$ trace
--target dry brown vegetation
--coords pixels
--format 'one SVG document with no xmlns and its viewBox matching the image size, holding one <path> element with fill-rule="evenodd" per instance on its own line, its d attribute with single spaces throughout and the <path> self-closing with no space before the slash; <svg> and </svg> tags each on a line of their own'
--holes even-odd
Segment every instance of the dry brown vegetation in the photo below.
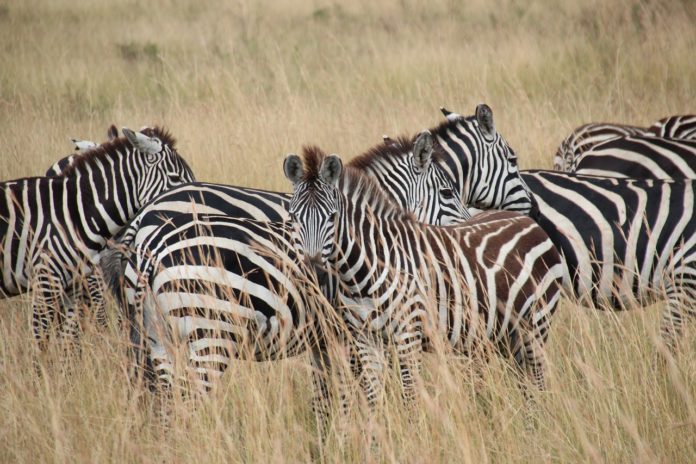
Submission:
<svg viewBox="0 0 696 464">
<path fill-rule="evenodd" d="M 160 122 L 179 138 L 179 147 L 201 180 L 287 190 L 280 166 L 285 154 L 311 142 L 350 158 L 379 141 L 381 134 L 413 133 L 440 121 L 439 105 L 468 114 L 483 100 L 493 107 L 497 126 L 518 153 L 522 167 L 550 167 L 556 146 L 573 127 L 588 121 L 609 120 L 646 125 L 664 115 L 696 111 L 696 4 L 688 1 L 536 1 L 392 1 L 384 2 L 168 0 L 0 0 L 0 180 L 39 174 L 70 149 L 69 136 L 103 140 L 108 123 L 135 128 Z M 358 413 L 344 444 L 330 439 L 327 461 L 454 462 L 538 462 L 543 461 L 696 462 L 696 344 L 691 334 L 677 362 L 657 363 L 658 307 L 622 314 L 598 312 L 563 302 L 550 334 L 550 390 L 539 395 L 537 409 L 528 412 L 507 365 L 494 360 L 479 382 L 462 361 L 429 357 L 424 374 L 424 385 L 416 415 L 410 419 L 400 409 L 398 396 L 392 395 L 373 426 L 381 446 L 370 455 L 362 438 L 368 418 Z M 28 297 L 0 302 L 0 462 L 151 462 L 308 461 L 315 451 L 315 427 L 309 404 L 309 377 L 305 358 L 270 364 L 238 363 L 229 372 L 219 390 L 195 409 L 181 405 L 170 429 L 164 431 L 152 417 L 147 396 L 128 387 L 124 340 L 114 323 L 106 335 L 88 330 L 81 355 L 37 373 L 31 365 L 35 350 L 29 325 L 30 303 Z"/>
</svg>

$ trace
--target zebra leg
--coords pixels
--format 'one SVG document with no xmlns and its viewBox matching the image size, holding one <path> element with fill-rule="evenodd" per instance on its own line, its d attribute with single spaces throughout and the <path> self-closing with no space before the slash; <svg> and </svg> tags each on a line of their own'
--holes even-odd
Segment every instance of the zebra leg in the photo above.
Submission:
<svg viewBox="0 0 696 464">
<path fill-rule="evenodd" d="M 672 282 L 668 283 L 665 288 L 667 299 L 666 306 L 662 314 L 661 323 L 661 337 L 669 351 L 674 355 L 678 350 L 678 346 L 682 337 L 684 320 L 688 316 L 692 317 L 696 316 L 696 312 L 693 308 L 689 309 L 689 303 L 696 300 L 696 288 L 688 287 L 684 281 L 686 277 L 675 277 Z"/>
<path fill-rule="evenodd" d="M 88 306 L 95 319 L 97 325 L 101 330 L 106 329 L 108 320 L 106 310 L 106 302 L 105 298 L 106 290 L 106 286 L 104 278 L 99 268 L 95 267 L 92 273 L 86 277 L 85 282 Z"/>
<path fill-rule="evenodd" d="M 77 344 L 81 331 L 79 317 L 81 313 L 81 303 L 83 299 L 83 295 L 81 289 L 81 282 L 78 286 L 73 285 L 69 286 L 66 294 L 61 298 L 62 306 L 61 313 L 63 316 L 58 328 L 58 338 L 63 341 L 70 343 Z"/>
<path fill-rule="evenodd" d="M 418 380 L 422 362 L 423 341 L 422 326 L 418 321 L 409 320 L 405 323 L 400 325 L 396 334 L 394 335 L 396 344 L 396 353 L 399 366 L 403 400 L 408 409 L 412 409 L 416 399 Z"/>
<path fill-rule="evenodd" d="M 43 350 L 47 348 L 50 330 L 56 319 L 60 323 L 64 317 L 63 312 L 60 307 L 65 291 L 65 285 L 58 273 L 54 272 L 48 259 L 43 259 L 34 267 L 33 290 L 33 299 L 32 303 L 33 309 L 32 323 L 34 336 L 39 343 L 39 347 Z"/>
<path fill-rule="evenodd" d="M 146 387 L 153 391 L 164 388 L 164 390 L 171 389 L 171 384 L 173 377 L 166 376 L 162 377 L 157 374 L 158 370 L 157 364 L 165 364 L 161 370 L 173 372 L 173 362 L 163 344 L 162 330 L 154 324 L 146 322 L 146 305 L 152 301 L 146 301 L 147 297 L 145 278 L 139 280 L 132 304 L 127 302 L 124 309 L 126 328 L 129 334 L 130 342 L 128 346 L 128 353 L 132 363 L 131 383 L 137 384 L 142 380 Z M 159 353 L 160 363 L 155 362 L 158 357 L 155 353 Z"/>
<path fill-rule="evenodd" d="M 518 384 L 524 395 L 527 400 L 531 399 L 528 389 L 528 384 L 526 381 L 529 375 L 530 370 L 527 365 L 528 356 L 527 343 L 527 338 L 520 332 L 520 328 L 516 328 L 511 330 L 508 336 L 508 348 L 512 356 L 512 360 L 517 371 Z"/>
<path fill-rule="evenodd" d="M 524 351 L 524 366 L 528 380 L 539 390 L 546 390 L 546 385 L 545 379 L 546 361 L 545 352 L 541 343 L 534 332 L 530 331 L 526 331 L 521 334 L 522 344 L 522 348 Z"/>
<path fill-rule="evenodd" d="M 371 411 L 375 411 L 376 407 L 382 403 L 384 390 L 383 379 L 386 363 L 385 354 L 380 342 L 368 334 L 358 330 L 354 335 L 353 341 L 356 357 L 352 362 L 354 363 L 356 375 L 365 395 L 367 404 Z"/>
<path fill-rule="evenodd" d="M 312 408 L 315 416 L 319 438 L 320 448 L 321 448 L 328 434 L 328 427 L 331 405 L 329 388 L 331 365 L 325 351 L 316 346 L 312 351 L 311 355 L 313 396 L 312 397 Z"/>
<path fill-rule="evenodd" d="M 339 363 L 335 363 L 332 359 L 332 355 L 325 347 L 317 345 L 311 351 L 312 369 L 312 383 L 313 391 L 312 406 L 317 423 L 317 429 L 319 437 L 320 453 L 323 457 L 323 447 L 328 437 L 331 412 L 334 404 L 338 401 L 338 407 L 342 420 L 348 416 L 348 379 L 345 374 L 345 360 L 341 359 Z M 345 352 L 340 354 L 345 357 Z"/>
</svg>

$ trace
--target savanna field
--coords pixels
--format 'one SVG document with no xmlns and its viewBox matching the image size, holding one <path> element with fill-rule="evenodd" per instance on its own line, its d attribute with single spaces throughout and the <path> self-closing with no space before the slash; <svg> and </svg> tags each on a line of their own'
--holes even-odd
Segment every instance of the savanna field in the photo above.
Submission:
<svg viewBox="0 0 696 464">
<path fill-rule="evenodd" d="M 696 113 L 696 3 L 688 1 L 467 1 L 246 1 L 0 0 L 0 180 L 38 175 L 72 150 L 69 137 L 104 141 L 109 123 L 136 129 L 146 125 L 164 124 L 178 140 L 177 150 L 189 162 L 199 180 L 290 191 L 281 169 L 284 156 L 311 142 L 348 160 L 379 142 L 382 135 L 410 135 L 441 122 L 440 106 L 469 115 L 480 101 L 492 106 L 497 129 L 517 152 L 522 168 L 550 168 L 557 145 L 574 127 L 593 120 L 648 125 L 665 115 Z M 660 305 L 624 313 L 598 311 L 563 300 L 550 332 L 548 390 L 537 395 L 534 408 L 528 408 L 509 366 L 495 357 L 478 376 L 464 360 L 428 354 L 416 410 L 404 412 L 396 388 L 389 388 L 385 409 L 373 418 L 364 406 L 355 408 L 345 434 L 331 434 L 324 455 L 328 462 L 696 462 L 696 331 L 692 320 L 680 355 L 672 360 L 658 344 Z M 87 324 L 81 352 L 66 359 L 56 345 L 35 368 L 36 347 L 30 327 L 31 295 L 0 301 L 0 462 L 306 462 L 317 458 L 317 432 L 310 402 L 309 365 L 305 357 L 274 363 L 236 363 L 208 399 L 177 402 L 167 428 L 155 416 L 151 394 L 128 383 L 127 337 L 120 333 L 114 316 L 106 334 Z M 370 450 L 371 433 L 380 444 Z"/>
</svg>

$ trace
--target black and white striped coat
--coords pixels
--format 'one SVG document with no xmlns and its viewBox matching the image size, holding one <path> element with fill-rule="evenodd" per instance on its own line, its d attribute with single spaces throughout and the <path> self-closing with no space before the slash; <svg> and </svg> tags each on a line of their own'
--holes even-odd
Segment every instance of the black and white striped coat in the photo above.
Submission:
<svg viewBox="0 0 696 464">
<path fill-rule="evenodd" d="M 576 161 L 574 172 L 579 175 L 643 179 L 696 179 L 696 140 L 691 140 L 650 136 L 631 136 L 611 139 L 596 146 L 582 154 Z"/>
<path fill-rule="evenodd" d="M 151 373 L 167 386 L 183 373 L 174 374 L 174 353 L 178 345 L 188 346 L 185 364 L 203 389 L 209 388 L 234 358 L 265 360 L 294 355 L 311 348 L 316 367 L 325 371 L 327 359 L 317 345 L 323 319 L 317 317 L 317 309 L 324 318 L 332 310 L 327 302 L 333 295 L 330 274 L 321 279 L 323 294 L 317 294 L 317 285 L 307 275 L 314 263 L 298 259 L 291 242 L 293 230 L 290 224 L 282 221 L 260 222 L 244 217 L 211 214 L 211 208 L 239 214 L 259 213 L 259 203 L 239 209 L 244 200 L 263 198 L 264 192 L 247 189 L 206 188 L 206 184 L 191 184 L 201 187 L 202 199 L 217 201 L 214 205 L 188 202 L 191 211 L 163 216 L 155 209 L 140 216 L 138 229 L 126 250 L 125 268 L 119 268 L 122 259 L 120 252 L 103 258 L 106 272 L 115 284 L 121 275 L 133 291 L 127 295 L 125 310 L 131 323 L 131 338 L 134 346 L 144 348 Z M 414 215 L 432 223 L 448 223 L 469 218 L 454 190 L 454 185 L 434 155 L 432 137 L 423 133 L 414 143 L 403 141 L 397 147 L 382 147 L 359 161 L 352 169 L 388 177 L 389 191 L 398 190 L 409 193 L 404 205 L 413 208 Z M 313 377 L 318 392 L 326 392 L 326 385 L 322 378 Z M 280 207 L 272 203 L 271 214 L 279 214 Z M 136 350 L 137 359 L 142 359 L 140 350 Z M 116 261 L 116 270 L 108 265 Z"/>
<path fill-rule="evenodd" d="M 530 214 L 548 234 L 564 257 L 567 293 L 598 303 L 608 303 L 615 308 L 627 308 L 661 299 L 668 300 L 662 320 L 663 339 L 671 348 L 676 345 L 685 316 L 694 314 L 693 306 L 696 296 L 696 219 L 693 215 L 696 192 L 694 182 L 687 180 L 674 181 L 606 179 L 549 171 L 518 171 L 517 156 L 495 129 L 491 109 L 485 105 L 479 105 L 473 117 L 453 116 L 432 132 L 448 155 L 446 161 L 462 189 L 464 203 L 482 209 L 506 209 Z"/>
<path fill-rule="evenodd" d="M 415 213 L 419 221 L 427 223 L 434 221 L 448 223 L 471 217 L 456 194 L 453 182 L 439 161 L 443 155 L 437 150 L 433 151 L 431 136 L 421 134 L 418 138 L 423 141 L 416 147 L 417 139 L 398 138 L 388 143 L 381 143 L 350 161 L 349 166 L 377 179 L 391 198 L 404 208 Z M 190 183 L 163 193 L 143 208 L 133 220 L 118 235 L 110 246 L 116 249 L 127 249 L 133 245 L 136 235 L 147 236 L 150 231 L 169 218 L 184 213 L 213 214 L 223 214 L 231 217 L 276 222 L 287 220 L 287 207 L 290 195 L 282 193 L 235 186 L 207 183 Z M 135 276 L 130 268 L 126 268 L 122 288 L 126 302 L 133 301 Z M 147 225 L 143 225 L 143 220 L 152 216 L 160 220 L 147 219 Z"/>
<path fill-rule="evenodd" d="M 562 270 L 561 259 L 551 240 L 534 221 L 523 215 L 504 212 L 483 215 L 464 224 L 450 227 L 435 227 L 419 223 L 408 213 L 394 205 L 373 180 L 354 172 L 343 173 L 341 159 L 316 151 L 305 151 L 303 159 L 295 155 L 286 157 L 285 172 L 294 189 L 290 212 L 299 234 L 298 249 L 313 262 L 320 262 L 339 279 L 338 292 L 341 315 L 355 333 L 369 400 L 373 404 L 379 392 L 378 373 L 370 372 L 383 339 L 395 344 L 406 401 L 413 399 L 414 369 L 418 368 L 421 350 L 441 340 L 460 353 L 471 353 L 486 340 L 512 354 L 521 372 L 540 388 L 544 386 L 543 346 L 548 332 L 549 322 L 560 297 Z"/>
<path fill-rule="evenodd" d="M 629 125 L 612 123 L 592 123 L 583 125 L 575 129 L 560 145 L 554 157 L 554 170 L 569 172 L 575 172 L 581 156 L 599 145 L 619 137 L 658 137 L 688 140 L 696 140 L 696 115 L 675 115 L 661 119 L 649 127 L 641 127 Z M 638 154 L 643 153 L 638 146 Z"/>
<path fill-rule="evenodd" d="M 77 311 L 94 315 L 96 322 L 103 327 L 107 324 L 106 302 L 105 298 L 106 290 L 104 279 L 98 267 L 93 267 L 88 275 L 80 282 L 76 282 L 69 290 L 65 301 L 68 312 L 73 313 Z M 75 153 L 65 156 L 54 163 L 45 173 L 45 177 L 56 177 L 60 175 L 91 149 L 99 147 L 94 141 L 72 138 L 71 141 L 74 145 Z M 118 129 L 112 124 L 107 131 L 107 140 L 112 141 L 118 138 Z"/>
<path fill-rule="evenodd" d="M 1 260 L 0 291 L 4 296 L 16 295 L 34 289 L 34 327 L 37 337 L 44 338 L 51 319 L 63 320 L 66 314 L 57 310 L 78 275 L 87 274 L 106 242 L 128 222 L 142 205 L 161 192 L 174 186 L 195 180 L 191 170 L 175 150 L 173 138 L 159 128 L 139 134 L 124 129 L 126 136 L 91 150 L 58 177 L 35 177 L 3 182 L 0 186 L 0 256 Z"/>
</svg>

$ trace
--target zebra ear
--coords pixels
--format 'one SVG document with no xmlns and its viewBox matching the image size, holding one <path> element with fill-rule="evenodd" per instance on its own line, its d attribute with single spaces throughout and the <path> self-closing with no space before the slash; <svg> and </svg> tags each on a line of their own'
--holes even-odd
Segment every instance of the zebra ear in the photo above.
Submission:
<svg viewBox="0 0 696 464">
<path fill-rule="evenodd" d="M 414 143 L 413 148 L 413 155 L 414 165 L 419 172 L 425 172 L 428 168 L 432 160 L 433 148 L 433 140 L 432 135 L 428 130 L 424 130 L 419 134 Z"/>
<path fill-rule="evenodd" d="M 298 155 L 294 154 L 288 154 L 285 159 L 283 167 L 286 178 L 294 185 L 295 185 L 301 181 L 304 174 L 304 170 L 303 166 L 302 161 Z"/>
<path fill-rule="evenodd" d="M 112 141 L 118 138 L 118 130 L 116 126 L 112 124 L 108 129 L 107 132 L 107 139 L 108 141 Z"/>
<path fill-rule="evenodd" d="M 342 161 L 339 156 L 335 154 L 331 154 L 324 158 L 320 168 L 319 177 L 328 184 L 336 187 L 343 171 Z"/>
<path fill-rule="evenodd" d="M 481 130 L 484 136 L 488 141 L 492 141 L 494 139 L 496 131 L 494 126 L 492 110 L 488 105 L 482 103 L 476 107 L 475 116 Z"/>
<path fill-rule="evenodd" d="M 139 132 L 135 132 L 123 126 L 122 132 L 134 147 L 140 152 L 151 155 L 159 153 L 161 150 L 161 143 L 157 138 L 148 136 Z"/>
</svg>

